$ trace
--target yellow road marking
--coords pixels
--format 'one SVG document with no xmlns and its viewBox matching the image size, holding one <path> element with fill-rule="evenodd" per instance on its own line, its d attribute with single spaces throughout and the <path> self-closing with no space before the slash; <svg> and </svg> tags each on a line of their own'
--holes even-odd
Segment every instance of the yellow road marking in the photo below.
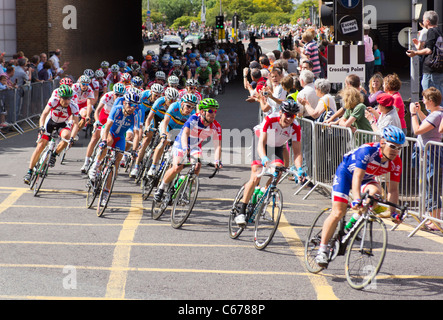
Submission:
<svg viewBox="0 0 443 320">
<path fill-rule="evenodd" d="M 127 278 L 127 271 L 124 270 L 128 268 L 130 260 L 130 254 L 135 233 L 140 223 L 143 213 L 142 198 L 140 193 L 136 196 L 132 196 L 131 203 L 131 207 L 128 215 L 125 220 L 115 247 L 111 269 L 105 297 L 107 298 L 124 299 L 125 293 L 125 289 Z"/>
<path fill-rule="evenodd" d="M 281 215 L 281 216 L 278 230 L 282 233 L 288 244 L 291 250 L 293 251 L 304 267 L 304 246 L 297 233 L 293 227 L 289 223 L 284 214 Z M 308 277 L 312 284 L 317 295 L 317 299 L 322 300 L 338 300 L 337 296 L 333 292 L 332 286 L 330 286 L 324 276 L 310 273 L 305 273 Z"/>
<path fill-rule="evenodd" d="M 0 203 L 0 214 L 12 206 L 23 194 L 27 192 L 28 189 L 24 188 L 20 188 L 12 192 L 4 201 Z"/>
</svg>

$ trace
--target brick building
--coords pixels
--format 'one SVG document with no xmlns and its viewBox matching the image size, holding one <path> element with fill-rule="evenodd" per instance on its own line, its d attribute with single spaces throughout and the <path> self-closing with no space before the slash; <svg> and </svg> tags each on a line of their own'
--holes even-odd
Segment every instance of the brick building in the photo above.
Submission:
<svg viewBox="0 0 443 320">
<path fill-rule="evenodd" d="M 114 0 L 0 0 L 0 18 L 3 14 L 4 26 L 0 25 L 0 30 L 3 28 L 3 35 L 0 31 L 0 51 L 6 51 L 6 57 L 11 56 L 18 51 L 23 51 L 27 57 L 42 53 L 48 53 L 57 49 L 62 49 L 61 62 L 70 61 L 68 73 L 78 76 L 87 68 L 96 69 L 100 66 L 100 62 L 104 60 L 114 63 L 120 60 L 125 60 L 128 55 L 132 55 L 141 62 L 143 49 L 143 44 L 141 32 L 141 0 L 122 1 Z"/>
</svg>

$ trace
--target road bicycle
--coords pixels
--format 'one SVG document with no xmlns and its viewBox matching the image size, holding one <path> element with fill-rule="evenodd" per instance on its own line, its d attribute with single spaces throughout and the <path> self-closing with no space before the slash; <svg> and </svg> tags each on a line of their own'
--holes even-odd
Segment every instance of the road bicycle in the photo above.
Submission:
<svg viewBox="0 0 443 320">
<path fill-rule="evenodd" d="M 117 172 L 117 166 L 120 164 L 116 164 L 117 153 L 121 153 L 125 154 L 130 155 L 130 153 L 114 148 L 107 146 L 108 151 L 105 157 L 102 162 L 101 169 L 98 169 L 94 182 L 89 178 L 86 186 L 88 190 L 87 193 L 87 207 L 91 208 L 96 198 L 98 197 L 97 210 L 97 216 L 101 217 L 105 211 L 109 202 L 112 192 L 116 178 Z"/>
<path fill-rule="evenodd" d="M 70 141 L 60 137 L 57 129 L 54 129 L 50 135 L 50 139 L 47 145 L 41 154 L 39 159 L 33 169 L 33 172 L 30 183 L 30 188 L 33 192 L 34 196 L 37 196 L 38 192 L 39 192 L 44 180 L 47 176 L 50 165 L 49 164 L 51 156 L 56 150 L 57 146 L 60 141 L 66 141 L 69 146 Z M 37 141 L 38 142 L 41 138 L 41 134 Z"/>
<path fill-rule="evenodd" d="M 352 288 L 360 290 L 366 287 L 374 280 L 382 265 L 386 254 L 388 240 L 386 227 L 382 219 L 378 217 L 374 211 L 378 204 L 394 207 L 399 211 L 397 222 L 402 222 L 407 213 L 408 205 L 400 206 L 384 200 L 378 195 L 372 196 L 366 193 L 362 195 L 362 203 L 363 207 L 360 218 L 355 223 L 350 230 L 346 234 L 345 229 L 347 220 L 346 216 L 350 216 L 353 213 L 349 206 L 347 214 L 340 220 L 337 230 L 329 242 L 328 247 L 328 259 L 331 263 L 338 255 L 345 256 L 345 270 L 347 281 Z M 314 262 L 320 245 L 322 230 L 325 219 L 329 216 L 331 209 L 327 208 L 322 211 L 315 219 L 310 228 L 305 243 L 305 252 L 304 254 L 306 267 L 312 273 L 318 273 L 324 269 Z"/>
<path fill-rule="evenodd" d="M 177 175 L 170 184 L 167 190 L 165 190 L 162 200 L 158 202 L 153 199 L 151 212 L 152 218 L 156 220 L 160 218 L 169 205 L 173 205 L 171 213 L 171 226 L 176 229 L 181 227 L 185 223 L 193 209 L 199 190 L 199 177 L 195 173 L 196 163 L 184 163 L 184 168 L 188 167 L 190 168 L 185 175 L 181 174 Z M 214 177 L 218 170 L 217 168 L 210 176 L 211 180 Z M 216 167 L 212 163 L 208 163 L 209 166 Z"/>
<path fill-rule="evenodd" d="M 277 188 L 277 184 L 283 181 L 289 174 L 297 177 L 297 173 L 288 168 L 281 166 L 272 166 L 267 168 L 264 166 L 262 172 L 258 174 L 258 178 L 264 175 L 271 175 L 271 183 L 267 186 L 266 190 L 261 197 L 255 204 L 251 201 L 247 204 L 246 211 L 246 226 L 241 226 L 237 225 L 234 219 L 238 213 L 238 204 L 243 197 L 245 186 L 243 185 L 238 192 L 234 200 L 229 217 L 228 229 L 229 235 L 232 239 L 237 239 L 244 230 L 250 225 L 254 224 L 254 245 L 256 249 L 261 250 L 265 249 L 271 241 L 278 227 L 283 207 L 283 199 L 282 192 Z"/>
<path fill-rule="evenodd" d="M 139 170 L 138 173 L 135 178 L 135 183 L 137 184 L 141 182 L 142 183 L 148 179 L 148 175 L 147 174 L 152 164 L 152 158 L 154 154 L 155 150 L 155 149 L 160 141 L 160 137 L 158 133 L 158 129 L 154 128 L 150 129 L 154 132 L 151 140 L 147 148 L 143 158 L 140 164 Z M 143 185 L 141 185 L 142 190 L 143 189 Z"/>
</svg>

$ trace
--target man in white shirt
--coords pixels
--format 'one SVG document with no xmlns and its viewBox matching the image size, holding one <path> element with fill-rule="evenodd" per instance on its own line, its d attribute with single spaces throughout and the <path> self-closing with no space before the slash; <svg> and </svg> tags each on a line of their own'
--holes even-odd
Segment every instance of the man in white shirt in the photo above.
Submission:
<svg viewBox="0 0 443 320">
<path fill-rule="evenodd" d="M 300 113 L 303 113 L 303 116 L 309 118 L 309 113 L 305 112 L 303 105 L 299 102 L 305 99 L 308 101 L 311 106 L 317 106 L 319 98 L 316 93 L 315 88 L 314 82 L 315 76 L 313 72 L 308 70 L 303 70 L 300 74 L 300 83 L 303 88 L 297 96 L 297 101 L 299 105 L 300 109 Z"/>
<path fill-rule="evenodd" d="M 60 66 L 60 62 L 61 50 L 59 49 L 57 49 L 54 54 L 54 55 L 51 56 L 49 60 L 53 63 L 53 70 L 55 75 L 61 75 L 67 70 L 69 63 L 70 62 L 65 62 L 61 68 Z"/>
</svg>

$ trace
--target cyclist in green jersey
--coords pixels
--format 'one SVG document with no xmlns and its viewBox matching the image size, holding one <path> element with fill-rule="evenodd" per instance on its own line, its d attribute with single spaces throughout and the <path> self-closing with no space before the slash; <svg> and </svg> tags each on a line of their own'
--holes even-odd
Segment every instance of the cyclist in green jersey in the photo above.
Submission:
<svg viewBox="0 0 443 320">
<path fill-rule="evenodd" d="M 209 66 L 207 61 L 203 61 L 200 63 L 200 67 L 197 68 L 195 73 L 195 77 L 193 78 L 198 81 L 200 86 L 207 86 L 207 88 L 204 88 L 207 94 L 212 86 L 212 68 L 210 67 Z"/>
</svg>

